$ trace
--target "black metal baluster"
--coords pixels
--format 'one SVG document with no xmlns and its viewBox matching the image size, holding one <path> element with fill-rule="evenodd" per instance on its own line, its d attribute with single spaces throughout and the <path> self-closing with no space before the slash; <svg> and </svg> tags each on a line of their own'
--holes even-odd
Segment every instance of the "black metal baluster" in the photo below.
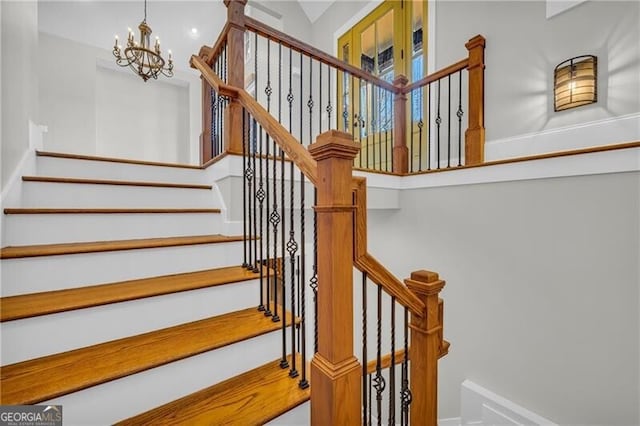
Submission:
<svg viewBox="0 0 640 426">
<path fill-rule="evenodd" d="M 328 84 L 328 91 L 327 95 L 328 103 L 326 108 L 327 116 L 327 130 L 330 130 L 332 127 L 331 121 L 332 115 L 332 109 L 331 98 L 332 94 L 331 89 L 331 68 L 328 64 L 327 66 Z M 336 129 L 338 128 L 336 122 Z"/>
<path fill-rule="evenodd" d="M 301 198 L 300 207 L 300 228 L 301 256 L 302 260 L 300 269 L 301 283 L 300 299 L 301 321 L 301 328 L 302 330 L 300 342 L 301 348 L 301 378 L 299 382 L 300 388 L 304 389 L 310 386 L 307 380 L 306 361 L 306 291 L 304 283 L 306 278 L 306 250 L 305 245 L 306 241 L 305 228 L 305 175 L 300 171 L 300 194 Z"/>
<path fill-rule="evenodd" d="M 436 120 L 437 130 L 437 169 L 440 169 L 440 128 L 442 120 L 441 118 L 440 111 L 441 80 L 438 80 L 437 101 L 437 115 Z"/>
<path fill-rule="evenodd" d="M 322 133 L 322 62 L 318 61 L 319 75 L 319 84 L 318 82 L 319 88 L 319 99 L 318 106 L 319 104 L 318 113 L 318 134 Z"/>
<path fill-rule="evenodd" d="M 423 138 L 424 116 L 424 112 L 423 101 L 424 97 L 423 91 L 423 87 L 418 89 L 420 92 L 420 104 L 419 106 L 420 118 L 417 125 L 418 127 L 418 131 L 419 135 L 418 140 L 418 170 L 422 172 L 422 159 L 423 143 L 422 145 Z"/>
<path fill-rule="evenodd" d="M 303 133 L 303 121 L 304 111 L 303 113 L 304 108 L 303 103 L 303 84 L 302 73 L 304 65 L 303 62 L 303 54 L 304 53 L 300 52 L 300 70 L 301 72 L 300 77 L 299 94 L 300 92 L 299 113 L 299 123 L 300 143 L 304 146 Z M 309 144 L 313 143 L 310 139 Z"/>
<path fill-rule="evenodd" d="M 451 74 L 449 74 L 448 79 L 448 117 L 447 121 L 448 129 L 447 143 L 448 147 L 447 148 L 447 168 L 449 168 L 451 164 L 450 165 L 451 153 Z"/>
<path fill-rule="evenodd" d="M 254 269 L 252 265 L 254 261 L 252 247 L 252 239 L 254 238 L 253 219 L 253 201 L 252 190 L 254 173 L 251 167 L 251 124 L 250 121 L 247 125 L 245 136 L 246 140 L 247 154 L 245 174 L 247 185 L 247 217 L 248 229 L 247 254 L 248 252 L 247 269 L 250 270 Z"/>
<path fill-rule="evenodd" d="M 272 321 L 276 322 L 279 320 L 278 311 L 278 295 L 279 281 L 281 278 L 278 260 L 277 244 L 278 226 L 280 222 L 280 218 L 278 210 L 277 180 L 276 175 L 277 162 L 275 161 L 276 151 L 276 142 L 272 139 L 273 164 L 272 177 L 272 196 L 273 198 L 272 211 L 269 219 L 271 224 L 273 235 L 273 258 L 271 259 L 269 267 L 273 269 L 272 288 L 269 290 L 273 292 L 273 310 L 268 312 L 268 316 L 272 316 Z M 267 74 L 268 86 L 270 87 L 271 72 L 270 55 L 270 40 L 266 38 L 267 46 Z M 270 100 L 268 100 L 268 110 L 270 113 Z M 279 115 L 278 119 L 281 120 Z"/>
<path fill-rule="evenodd" d="M 461 150 L 462 146 L 461 142 L 462 140 L 461 134 L 462 122 L 462 118 L 464 114 L 462 107 L 462 70 L 458 71 L 459 81 L 458 105 L 458 109 L 456 114 L 458 118 L 458 166 L 462 165 L 461 158 L 462 160 L 462 154 Z"/>
<path fill-rule="evenodd" d="M 314 353 L 317 353 L 318 349 L 318 302 L 317 298 L 318 284 L 318 278 L 317 274 L 318 270 L 318 244 L 317 213 L 314 208 L 313 215 L 313 266 L 313 274 L 310 280 L 310 286 L 313 292 L 314 314 Z M 318 199 L 317 196 L 317 189 L 314 187 L 314 206 L 317 206 Z"/>
<path fill-rule="evenodd" d="M 372 400 L 373 390 L 372 392 L 373 387 L 372 374 L 368 374 L 368 378 L 369 384 L 368 382 L 369 396 L 368 406 L 369 404 L 368 419 L 365 425 L 371 425 L 372 421 L 372 410 L 373 404 Z"/>
<path fill-rule="evenodd" d="M 313 90 L 313 67 L 312 58 L 313 57 L 309 56 L 309 83 L 310 81 L 309 90 L 309 97 L 307 102 L 307 106 L 309 111 L 309 144 L 313 143 L 313 120 L 312 116 L 313 114 L 313 109 L 314 103 L 312 94 Z M 302 77 L 301 80 L 302 83 Z"/>
<path fill-rule="evenodd" d="M 254 120 L 251 127 L 252 158 L 252 165 L 254 181 L 253 187 L 254 191 L 252 196 L 253 208 L 253 261 L 251 265 L 254 273 L 258 273 L 259 271 L 257 263 L 258 261 L 258 240 L 257 236 L 258 232 L 257 219 L 258 219 L 257 210 L 257 203 L 258 199 L 257 195 L 258 189 L 256 160 L 257 162 L 257 143 L 256 124 Z"/>
<path fill-rule="evenodd" d="M 390 314 L 391 318 L 391 363 L 389 373 L 389 415 L 388 420 L 389 426 L 395 426 L 396 415 L 395 392 L 395 371 L 396 367 L 395 344 L 395 311 L 396 299 L 392 295 L 391 300 L 391 310 Z"/>
<path fill-rule="evenodd" d="M 390 131 L 390 137 L 391 145 L 390 143 L 391 161 L 391 165 L 393 165 L 394 157 L 394 153 L 393 149 L 394 143 L 394 113 L 395 115 L 394 106 L 394 99 L 393 94 L 389 93 L 389 97 L 391 98 L 391 103 L 387 105 L 389 108 L 389 113 L 390 119 L 389 123 Z"/>
<path fill-rule="evenodd" d="M 413 130 L 414 112 L 414 103 L 415 89 L 411 91 L 411 102 L 410 112 L 411 116 L 410 120 L 411 126 L 410 124 L 409 130 L 411 134 L 410 140 L 411 140 L 409 152 L 409 171 L 413 173 L 413 156 L 414 134 Z"/>
<path fill-rule="evenodd" d="M 401 407 L 402 411 L 401 416 L 401 426 L 409 426 L 409 407 L 412 397 L 409 385 L 409 375 L 408 366 L 409 356 L 408 333 L 409 326 L 408 321 L 408 309 L 404 307 L 404 351 L 405 355 L 402 363 L 401 376 L 402 383 L 401 394 Z"/>
<path fill-rule="evenodd" d="M 280 237 L 281 235 L 281 299 L 282 303 L 281 307 L 282 323 L 282 357 L 280 365 L 283 369 L 289 367 L 286 357 L 286 278 L 286 264 L 285 260 L 286 254 L 286 217 L 285 180 L 285 152 L 279 147 L 280 176 L 281 216 L 282 223 Z M 282 45 L 279 41 L 278 66 L 278 87 L 282 88 Z M 281 121 L 282 109 L 282 103 L 279 101 L 278 110 L 279 121 Z M 291 326 L 294 327 L 293 320 L 295 313 L 295 309 L 290 312 L 291 320 Z M 292 354 L 292 359 L 295 359 L 295 354 Z M 291 297 L 293 300 L 294 296 L 292 293 Z M 279 94 L 282 92 L 279 89 Z"/>
<path fill-rule="evenodd" d="M 368 400 L 367 377 L 368 373 L 367 368 L 368 363 L 367 344 L 367 275 L 365 271 L 362 274 L 362 388 L 363 396 L 362 394 L 363 408 L 363 424 L 367 425 Z"/>
<path fill-rule="evenodd" d="M 343 131 L 350 133 L 351 131 L 348 123 L 349 113 L 348 109 L 349 109 L 348 101 L 350 92 L 349 79 L 348 74 L 342 71 L 343 86 L 342 103 L 343 108 L 342 115 L 343 127 Z"/>
<path fill-rule="evenodd" d="M 378 166 L 378 170 L 382 171 L 382 117 L 379 113 L 376 119 L 376 132 L 378 135 L 378 160 L 380 163 Z M 372 86 L 376 88 L 376 96 L 373 102 L 372 106 L 371 111 L 375 111 L 375 107 L 377 104 L 379 109 L 380 105 L 380 101 L 382 98 L 382 89 L 377 86 Z"/>
<path fill-rule="evenodd" d="M 427 106 L 427 114 L 426 118 L 427 124 L 427 132 L 426 139 L 427 141 L 426 146 L 427 170 L 431 170 L 431 82 L 427 86 L 427 99 L 428 97 Z"/>
<path fill-rule="evenodd" d="M 265 197 L 263 171 L 263 157 L 262 153 L 263 143 L 263 130 L 260 126 L 259 133 L 259 177 L 258 190 L 256 196 L 259 203 L 259 232 L 258 234 L 260 242 L 260 255 L 258 264 L 260 275 L 260 303 L 257 310 L 264 311 L 264 305 L 263 292 L 265 275 L 264 274 L 264 242 L 263 233 L 264 211 L 264 203 Z M 253 123 L 255 129 L 257 125 L 256 120 L 254 118 Z"/>
<path fill-rule="evenodd" d="M 265 199 L 266 205 L 266 215 L 265 219 L 266 225 L 266 264 L 262 265 L 268 272 L 266 278 L 266 304 L 264 310 L 264 315 L 268 317 L 272 316 L 271 303 L 271 288 L 274 286 L 278 276 L 272 271 L 273 267 L 272 263 L 275 256 L 271 257 L 271 243 L 270 245 L 271 221 L 268 216 L 271 194 L 271 187 L 269 177 L 270 137 L 268 133 L 265 132 L 266 181 L 266 195 Z M 254 96 L 257 101 L 258 93 L 258 65 L 257 67 L 258 56 L 257 52 L 258 48 L 258 36 L 255 32 L 254 43 Z M 267 111 L 270 112 L 270 99 L 271 91 L 264 88 L 267 95 Z M 270 79 L 270 69 L 268 66 L 267 73 L 267 88 L 271 86 Z"/>
<path fill-rule="evenodd" d="M 391 117 L 387 117 L 389 112 L 386 107 L 387 107 L 389 103 L 389 99 L 391 95 L 385 88 L 385 109 L 384 107 L 385 115 L 385 153 L 386 171 L 389 171 L 389 167 L 393 165 L 389 162 L 389 149 L 391 152 L 391 156 L 394 148 L 389 146 L 389 131 L 390 127 L 389 118 Z M 391 163 L 393 160 L 391 159 Z"/>
<path fill-rule="evenodd" d="M 381 332 L 382 326 L 382 287 L 378 284 L 377 301 L 377 325 L 376 354 L 376 373 L 374 379 L 374 387 L 376 391 L 376 396 L 377 422 L 378 426 L 381 426 L 382 418 L 382 405 L 383 393 L 386 387 L 385 379 L 382 374 L 382 369 L 381 360 L 382 356 L 381 352 L 382 340 Z"/>
<path fill-rule="evenodd" d="M 258 60 L 258 53 L 257 55 L 258 47 L 258 36 L 257 32 L 255 33 L 254 34 L 254 97 L 257 101 L 258 93 L 258 68 L 257 64 Z"/>
<path fill-rule="evenodd" d="M 242 267 L 246 268 L 248 267 L 247 244 L 248 237 L 247 232 L 247 218 L 248 214 L 247 209 L 247 135 L 247 112 L 243 109 L 242 121 L 243 129 L 242 135 L 243 135 L 242 147 L 243 151 L 243 183 L 242 187 L 243 193 L 243 262 Z"/>
</svg>

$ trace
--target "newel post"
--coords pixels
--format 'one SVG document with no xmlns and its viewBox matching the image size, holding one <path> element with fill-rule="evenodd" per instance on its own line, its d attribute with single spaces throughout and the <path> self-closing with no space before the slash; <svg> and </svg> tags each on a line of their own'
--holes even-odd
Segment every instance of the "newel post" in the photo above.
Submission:
<svg viewBox="0 0 640 426">
<path fill-rule="evenodd" d="M 485 39 L 482 35 L 477 35 L 468 41 L 465 45 L 469 53 L 469 63 L 468 67 L 469 79 L 469 93 L 468 106 L 469 110 L 468 119 L 468 127 L 465 133 L 465 165 L 472 165 L 484 163 L 485 126 L 484 128 L 484 73 L 485 65 L 484 61 Z"/>
<path fill-rule="evenodd" d="M 227 84 L 234 87 L 243 89 L 245 76 L 244 63 L 245 8 L 247 0 L 224 0 L 228 12 L 227 23 L 229 28 L 227 36 Z M 242 108 L 238 100 L 232 99 L 226 108 L 224 116 L 225 124 L 224 146 L 227 153 L 242 154 Z"/>
<path fill-rule="evenodd" d="M 409 160 L 408 155 L 409 152 L 407 144 L 407 117 L 406 113 L 407 109 L 407 95 L 402 91 L 408 83 L 408 79 L 403 75 L 398 75 L 392 83 L 398 90 L 394 96 L 394 124 L 393 136 L 394 140 L 393 145 L 393 162 L 392 169 L 394 173 L 407 173 Z"/>
<path fill-rule="evenodd" d="M 332 130 L 318 136 L 317 141 L 307 148 L 317 163 L 317 203 L 316 207 L 318 235 L 318 350 L 311 363 L 311 381 L 313 388 L 311 396 L 311 424 L 316 426 L 337 425 L 345 426 L 360 425 L 361 389 L 361 367 L 353 352 L 353 237 L 354 227 L 352 191 L 352 171 L 353 161 L 359 150 L 359 145 L 353 142 L 349 134 Z"/>
<path fill-rule="evenodd" d="M 407 287 L 425 304 L 426 314 L 423 318 L 412 313 L 411 322 L 411 344 L 409 349 L 411 394 L 410 415 L 410 424 L 429 426 L 437 426 L 437 413 L 438 359 L 445 350 L 443 346 L 442 332 L 443 328 L 441 310 L 439 303 L 439 294 L 446 282 L 439 279 L 437 273 L 422 270 L 413 272 L 410 279 L 404 280 Z"/>
</svg>

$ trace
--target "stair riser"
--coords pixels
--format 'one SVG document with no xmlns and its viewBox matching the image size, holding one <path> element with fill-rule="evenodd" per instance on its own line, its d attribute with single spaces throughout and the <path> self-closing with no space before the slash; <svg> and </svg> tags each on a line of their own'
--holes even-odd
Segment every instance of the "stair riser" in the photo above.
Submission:
<svg viewBox="0 0 640 426">
<path fill-rule="evenodd" d="M 130 336 L 247 308 L 258 304 L 259 292 L 258 280 L 235 283 L 203 289 L 166 295 L 32 318 L 7 322 L 2 324 L 2 340 L 12 344 L 2 345 L 2 361 L 4 365 Z"/>
<path fill-rule="evenodd" d="M 130 376 L 45 402 L 41 404 L 63 404 L 65 425 L 82 425 L 111 424 L 155 407 L 232 377 L 241 373 L 278 358 L 280 354 L 280 333 L 273 332 L 268 334 L 213 351 Z"/>
<path fill-rule="evenodd" d="M 219 201 L 213 190 L 185 188 L 175 188 L 140 186 L 92 184 L 57 183 L 39 182 L 23 182 L 23 188 L 22 207 L 71 208 L 169 208 L 177 206 L 181 208 L 219 208 Z"/>
<path fill-rule="evenodd" d="M 5 296 L 78 287 L 88 285 L 115 282 L 133 279 L 195 271 L 238 264 L 243 258 L 243 242 L 224 243 L 143 249 L 67 255 L 49 256 L 2 260 L 2 295 Z"/>
<path fill-rule="evenodd" d="M 222 232 L 222 215 L 218 213 L 157 213 L 77 214 L 15 214 L 5 215 L 4 222 L 4 245 L 27 245 L 101 241 L 184 236 L 207 234 L 217 234 Z"/>
<path fill-rule="evenodd" d="M 201 184 L 206 184 L 205 180 L 206 176 L 203 170 L 195 169 L 142 165 L 100 161 L 70 159 L 38 156 L 36 162 L 36 168 L 38 176 L 49 176 L 79 178 L 119 180 L 125 180 Z"/>
</svg>

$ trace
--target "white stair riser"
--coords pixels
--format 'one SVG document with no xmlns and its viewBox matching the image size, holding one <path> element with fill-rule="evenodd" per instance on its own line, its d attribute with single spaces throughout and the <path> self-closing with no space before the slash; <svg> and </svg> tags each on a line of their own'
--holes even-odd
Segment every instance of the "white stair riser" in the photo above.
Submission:
<svg viewBox="0 0 640 426">
<path fill-rule="evenodd" d="M 119 303 L 2 323 L 2 361 L 4 365 L 126 337 L 251 307 L 258 305 L 259 293 L 258 280 L 243 282 Z"/>
<path fill-rule="evenodd" d="M 302 426 L 311 424 L 310 413 L 310 402 L 306 402 L 292 409 L 273 420 L 265 424 L 265 426 Z"/>
<path fill-rule="evenodd" d="M 2 260 L 1 274 L 2 296 L 39 292 L 90 285 L 187 272 L 240 264 L 243 258 L 243 242 L 224 243 L 142 249 L 68 255 L 48 256 Z"/>
<path fill-rule="evenodd" d="M 169 402 L 277 359 L 280 355 L 280 334 L 275 332 L 179 361 L 48 401 L 40 404 L 63 405 L 64 425 L 81 426 L 111 424 Z"/>
<path fill-rule="evenodd" d="M 22 207 L 49 208 L 176 208 L 219 208 L 219 200 L 214 191 L 205 189 L 153 187 L 120 185 L 61 183 L 34 182 L 23 182 Z"/>
<path fill-rule="evenodd" d="M 100 161 L 83 160 L 38 156 L 36 162 L 36 168 L 38 176 L 49 176 L 79 178 L 140 181 L 182 183 L 205 184 L 206 175 L 204 171 L 199 169 L 145 165 Z"/>
<path fill-rule="evenodd" d="M 217 234 L 222 232 L 222 218 L 220 213 L 144 213 L 86 214 L 15 214 L 5 215 L 4 225 L 4 245 L 28 245 L 104 241 L 198 235 Z"/>
</svg>

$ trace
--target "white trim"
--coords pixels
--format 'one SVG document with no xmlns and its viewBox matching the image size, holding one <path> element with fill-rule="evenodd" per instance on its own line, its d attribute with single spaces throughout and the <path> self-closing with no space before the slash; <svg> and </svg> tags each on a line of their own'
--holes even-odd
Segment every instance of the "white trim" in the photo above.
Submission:
<svg viewBox="0 0 640 426">
<path fill-rule="evenodd" d="M 527 156 L 566 150 L 578 149 L 628 141 L 635 141 L 640 140 L 640 113 L 634 113 L 621 116 L 608 118 L 526 134 L 486 142 L 485 149 L 485 160 L 489 161 Z"/>
<path fill-rule="evenodd" d="M 640 171 L 640 148 L 631 148 L 597 152 L 503 164 L 419 175 L 415 175 L 403 177 L 356 171 L 354 175 L 367 177 L 367 186 L 394 189 L 414 189 L 501 182 L 576 176 L 580 176 L 615 173 L 634 172 Z"/>
<path fill-rule="evenodd" d="M 580 4 L 585 2 L 587 0 L 546 0 L 546 18 L 549 19 L 570 9 Z"/>
<path fill-rule="evenodd" d="M 552 426 L 558 426 L 550 420 L 530 411 L 523 407 L 518 405 L 511 401 L 492 392 L 469 380 L 465 380 L 461 386 L 461 425 L 480 424 L 496 424 L 491 419 L 501 418 L 505 420 L 507 424 L 547 425 Z"/>
<path fill-rule="evenodd" d="M 460 426 L 461 424 L 461 418 L 459 417 L 454 417 L 456 418 L 452 418 L 438 419 L 438 426 Z"/>
</svg>

